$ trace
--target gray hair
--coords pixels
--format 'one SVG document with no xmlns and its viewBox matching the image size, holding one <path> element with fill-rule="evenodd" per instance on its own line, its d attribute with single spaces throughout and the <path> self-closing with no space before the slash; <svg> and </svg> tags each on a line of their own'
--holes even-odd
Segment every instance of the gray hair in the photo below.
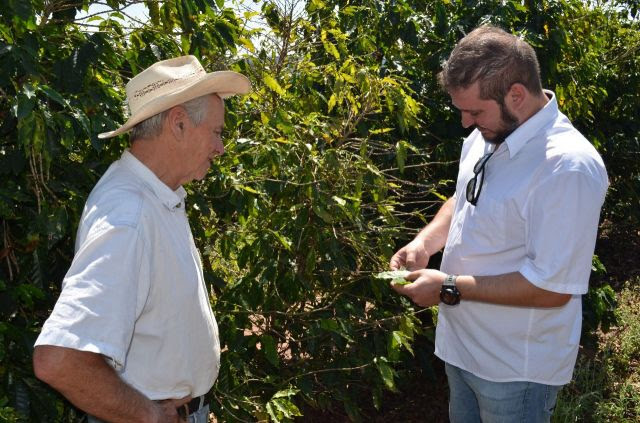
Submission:
<svg viewBox="0 0 640 423">
<path fill-rule="evenodd" d="M 162 131 L 164 120 L 168 116 L 170 109 L 153 116 L 137 124 L 131 129 L 130 140 L 133 141 L 137 139 L 150 138 L 160 135 Z M 215 94 L 207 94 L 188 101 L 179 105 L 185 108 L 185 110 L 188 117 L 195 126 L 200 125 L 208 113 L 208 100 L 210 95 L 218 96 Z"/>
<path fill-rule="evenodd" d="M 490 99 L 502 104 L 513 83 L 522 83 L 532 94 L 542 94 L 542 87 L 540 77 L 540 67 L 534 50 L 527 42 L 496 27 L 486 25 L 473 30 L 456 45 L 449 58 L 443 65 L 443 69 L 438 75 L 439 84 L 448 92 L 467 88 L 478 80 L 481 99 Z"/>
</svg>

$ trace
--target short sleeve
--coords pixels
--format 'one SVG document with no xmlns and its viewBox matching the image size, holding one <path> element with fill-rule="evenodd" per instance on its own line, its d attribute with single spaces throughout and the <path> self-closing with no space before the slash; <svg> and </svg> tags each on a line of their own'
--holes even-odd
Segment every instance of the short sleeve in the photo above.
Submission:
<svg viewBox="0 0 640 423">
<path fill-rule="evenodd" d="M 102 354 L 110 358 L 117 369 L 124 367 L 126 354 L 132 338 L 135 322 L 144 304 L 144 298 L 148 293 L 147 271 L 140 268 L 145 266 L 144 255 L 145 243 L 138 229 L 130 225 L 104 227 L 99 234 L 92 234 L 80 245 L 63 283 L 62 291 L 50 317 L 45 323 L 36 345 L 54 345 Z"/>
<path fill-rule="evenodd" d="M 574 170 L 555 173 L 534 188 L 525 207 L 526 223 L 526 260 L 519 272 L 529 281 L 540 288 L 554 292 L 570 294 L 583 294 L 587 293 L 592 257 L 596 240 L 600 212 L 607 186 L 595 177 L 581 171 Z"/>
</svg>

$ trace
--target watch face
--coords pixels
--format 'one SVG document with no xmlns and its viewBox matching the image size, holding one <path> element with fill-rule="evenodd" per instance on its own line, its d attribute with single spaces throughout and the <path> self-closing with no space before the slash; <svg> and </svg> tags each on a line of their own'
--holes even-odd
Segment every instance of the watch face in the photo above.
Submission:
<svg viewBox="0 0 640 423">
<path fill-rule="evenodd" d="M 457 305 L 460 301 L 460 294 L 455 286 L 443 286 L 440 293 L 440 298 L 443 303 L 449 305 Z"/>
</svg>

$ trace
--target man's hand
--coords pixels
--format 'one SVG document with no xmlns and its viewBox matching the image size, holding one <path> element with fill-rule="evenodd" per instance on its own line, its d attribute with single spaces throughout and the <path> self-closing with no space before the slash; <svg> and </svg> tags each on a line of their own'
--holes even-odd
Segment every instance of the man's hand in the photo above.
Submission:
<svg viewBox="0 0 640 423">
<path fill-rule="evenodd" d="M 395 253 L 390 262 L 390 266 L 392 270 L 397 270 L 403 268 L 410 270 L 424 269 L 427 265 L 430 257 L 430 255 L 426 250 L 424 244 L 420 239 L 416 238 Z"/>
<path fill-rule="evenodd" d="M 189 396 L 179 399 L 172 399 L 156 402 L 152 401 L 140 392 L 123 381 L 111 366 L 107 364 L 103 356 L 96 353 L 49 345 L 40 345 L 35 347 L 33 357 L 34 371 L 37 377 L 47 383 L 60 392 L 71 402 L 84 411 L 102 420 L 112 422 L 177 423 L 182 421 L 176 409 L 191 400 Z"/>
<path fill-rule="evenodd" d="M 160 423 L 177 423 L 187 421 L 181 417 L 178 412 L 178 408 L 184 407 L 192 398 L 191 396 L 187 396 L 180 399 L 169 399 L 155 402 L 157 406 L 156 411 L 155 422 Z"/>
<path fill-rule="evenodd" d="M 449 228 L 456 202 L 455 198 L 452 197 L 445 202 L 430 223 L 409 243 L 394 254 L 390 261 L 390 266 L 392 270 L 398 270 L 404 267 L 405 269 L 412 270 L 425 269 L 428 263 L 430 256 L 440 250 L 445 246 L 447 240 Z"/>
<path fill-rule="evenodd" d="M 406 279 L 413 282 L 405 285 L 395 284 L 391 284 L 392 288 L 397 292 L 410 298 L 416 304 L 423 307 L 427 307 L 438 304 L 440 300 L 439 294 L 443 283 L 447 274 L 434 269 L 423 269 L 415 271 L 406 276 Z"/>
</svg>

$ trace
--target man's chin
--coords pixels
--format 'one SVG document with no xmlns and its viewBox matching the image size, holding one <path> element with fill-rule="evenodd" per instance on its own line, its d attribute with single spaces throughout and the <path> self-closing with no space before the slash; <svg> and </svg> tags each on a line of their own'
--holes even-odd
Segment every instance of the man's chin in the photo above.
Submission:
<svg viewBox="0 0 640 423">
<path fill-rule="evenodd" d="M 485 133 L 481 131 L 484 140 L 489 143 L 495 145 L 499 145 L 504 142 L 507 137 L 514 131 L 512 130 L 508 131 L 504 131 L 499 133 L 493 132 L 490 131 L 489 133 L 485 135 Z"/>
<path fill-rule="evenodd" d="M 480 131 L 483 138 L 486 142 L 493 144 L 497 144 L 501 143 L 503 139 L 502 139 L 498 136 L 500 135 L 493 132 L 489 131 L 490 132 Z"/>
</svg>

